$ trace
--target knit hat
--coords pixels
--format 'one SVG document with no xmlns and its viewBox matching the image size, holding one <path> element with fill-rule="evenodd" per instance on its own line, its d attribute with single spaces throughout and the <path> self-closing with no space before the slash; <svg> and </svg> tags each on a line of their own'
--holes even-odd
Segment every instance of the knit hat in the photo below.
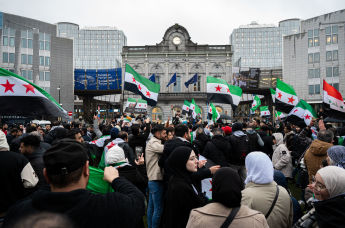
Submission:
<svg viewBox="0 0 345 228">
<path fill-rule="evenodd" d="M 116 138 L 118 136 L 119 132 L 118 128 L 114 127 L 113 127 L 110 132 L 111 138 Z"/>
<path fill-rule="evenodd" d="M 7 139 L 5 133 L 0 130 L 0 151 L 9 151 L 9 144 L 8 146 Z"/>
<path fill-rule="evenodd" d="M 242 123 L 238 122 L 234 123 L 232 126 L 232 130 L 233 132 L 241 130 L 242 132 L 243 129 L 243 127 Z"/>
<path fill-rule="evenodd" d="M 228 126 L 224 126 L 226 127 L 222 127 L 222 129 L 225 134 L 226 135 L 230 135 L 232 131 L 232 128 Z"/>
<path fill-rule="evenodd" d="M 113 165 L 120 162 L 127 162 L 127 161 L 125 157 L 124 150 L 120 147 L 118 145 L 114 145 L 114 146 L 110 148 L 106 154 L 105 159 L 106 164 Z"/>
<path fill-rule="evenodd" d="M 55 175 L 66 175 L 84 166 L 86 161 L 88 160 L 87 150 L 85 146 L 75 140 L 71 139 L 63 139 L 51 147 L 44 153 L 43 158 L 44 163 L 48 174 Z"/>
</svg>

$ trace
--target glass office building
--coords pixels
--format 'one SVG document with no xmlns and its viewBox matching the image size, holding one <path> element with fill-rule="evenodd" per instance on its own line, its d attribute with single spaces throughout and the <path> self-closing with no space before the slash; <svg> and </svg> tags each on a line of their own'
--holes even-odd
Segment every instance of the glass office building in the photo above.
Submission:
<svg viewBox="0 0 345 228">
<path fill-rule="evenodd" d="M 234 51 L 233 60 L 233 65 L 236 67 L 249 67 L 282 68 L 282 48 L 283 36 L 299 33 L 300 31 L 300 19 L 289 19 L 280 22 L 278 27 L 274 25 L 259 24 L 255 21 L 248 25 L 244 25 L 234 30 L 230 36 L 230 43 L 232 46 Z"/>
<path fill-rule="evenodd" d="M 79 25 L 67 22 L 61 22 L 57 24 L 57 35 L 60 37 L 66 37 L 74 40 L 74 68 L 79 69 L 105 69 L 121 67 L 121 52 L 123 46 L 127 45 L 127 39 L 123 31 L 119 30 L 115 27 L 102 26 L 92 27 L 86 27 L 80 30 Z"/>
</svg>

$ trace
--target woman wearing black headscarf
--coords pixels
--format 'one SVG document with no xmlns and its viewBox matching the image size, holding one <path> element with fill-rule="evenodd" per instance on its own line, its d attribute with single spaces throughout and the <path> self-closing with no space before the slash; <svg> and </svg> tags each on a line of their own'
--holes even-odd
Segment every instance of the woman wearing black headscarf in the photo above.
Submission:
<svg viewBox="0 0 345 228">
<path fill-rule="evenodd" d="M 199 208 L 193 209 L 188 220 L 187 228 L 216 227 L 232 227 L 230 228 L 239 227 L 244 228 L 248 227 L 264 228 L 268 227 L 268 225 L 264 215 L 257 211 L 253 210 L 246 206 L 241 204 L 241 200 L 242 196 L 241 192 L 243 185 L 237 172 L 230 168 L 226 167 L 218 170 L 213 177 L 212 184 L 212 194 L 213 202 L 203 207 Z M 232 211 L 237 211 L 234 216 L 233 221 L 229 224 L 224 224 Z"/>
<path fill-rule="evenodd" d="M 161 222 L 162 227 L 167 228 L 185 228 L 189 217 L 190 211 L 194 208 L 200 207 L 205 205 L 207 201 L 205 197 L 201 194 L 193 184 L 191 174 L 197 172 L 198 160 L 193 150 L 189 147 L 182 146 L 176 148 L 169 157 L 167 161 L 170 168 L 173 174 L 169 181 Z"/>
</svg>

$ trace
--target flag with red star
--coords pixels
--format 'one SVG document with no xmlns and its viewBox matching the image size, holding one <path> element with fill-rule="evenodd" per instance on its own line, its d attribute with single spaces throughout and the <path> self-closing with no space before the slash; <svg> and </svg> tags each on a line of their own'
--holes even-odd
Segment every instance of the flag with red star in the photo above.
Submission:
<svg viewBox="0 0 345 228">
<path fill-rule="evenodd" d="M 329 117 L 337 119 L 344 120 L 345 118 L 345 107 L 343 99 L 341 94 L 339 91 L 329 84 L 324 80 L 323 81 L 323 106 L 325 114 Z"/>
<path fill-rule="evenodd" d="M 160 84 L 156 83 L 153 82 L 137 73 L 134 69 L 127 64 L 126 65 L 125 77 L 124 84 L 124 90 L 127 90 L 133 92 L 133 93 L 141 95 L 142 99 L 146 100 L 149 106 L 156 106 L 160 89 Z"/>
<path fill-rule="evenodd" d="M 299 100 L 292 86 L 284 82 L 279 79 L 277 79 L 277 85 L 275 93 L 275 102 L 276 110 L 279 111 L 283 112 L 288 113 L 298 104 Z"/>
<path fill-rule="evenodd" d="M 260 115 L 261 117 L 266 116 L 270 116 L 271 114 L 269 110 L 268 106 L 261 106 L 260 109 Z"/>
<path fill-rule="evenodd" d="M 230 89 L 227 82 L 226 81 L 222 79 L 209 76 L 207 78 L 207 100 L 208 102 L 212 102 L 228 104 L 232 104 L 234 103 L 233 99 L 231 95 Z"/>
<path fill-rule="evenodd" d="M 210 103 L 209 109 L 208 112 L 208 119 L 212 120 L 214 123 L 220 118 L 220 114 L 219 113 L 215 106 L 212 104 L 214 103 Z"/>
<path fill-rule="evenodd" d="M 16 115 L 21 116 L 38 118 L 47 117 L 59 117 L 68 118 L 67 113 L 50 94 L 38 86 L 22 77 L 4 69 L 0 68 L 0 115 L 7 115 L 11 116 Z"/>
<path fill-rule="evenodd" d="M 288 115 L 287 120 L 289 122 L 295 124 L 299 126 L 309 126 L 313 118 L 317 118 L 317 115 L 313 108 L 305 101 L 302 99 L 300 99 L 299 103 L 292 109 Z"/>
<path fill-rule="evenodd" d="M 183 115 L 190 114 L 190 107 L 191 103 L 186 100 L 184 100 L 184 103 L 182 107 L 182 113 Z"/>
<path fill-rule="evenodd" d="M 261 99 L 256 95 L 253 100 L 252 107 L 251 105 L 251 110 L 254 111 L 261 105 Z"/>
<path fill-rule="evenodd" d="M 135 113 L 146 113 L 147 109 L 147 101 L 142 99 L 128 98 L 125 106 L 124 107 L 124 112 Z"/>
</svg>

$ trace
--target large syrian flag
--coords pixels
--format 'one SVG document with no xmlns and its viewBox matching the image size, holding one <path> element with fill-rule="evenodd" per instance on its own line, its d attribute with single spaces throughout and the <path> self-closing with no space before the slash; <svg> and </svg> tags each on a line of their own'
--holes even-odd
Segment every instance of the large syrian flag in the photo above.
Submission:
<svg viewBox="0 0 345 228">
<path fill-rule="evenodd" d="M 317 118 L 317 115 L 313 108 L 306 102 L 302 99 L 300 99 L 299 103 L 294 107 L 288 115 L 287 121 L 294 124 L 306 126 L 309 126 L 311 121 L 312 121 L 312 118 Z M 304 125 L 303 123 L 304 121 Z"/>
<path fill-rule="evenodd" d="M 4 69 L 0 68 L 0 115 L 7 115 L 12 116 L 16 115 L 20 116 L 41 118 L 44 117 L 59 117 L 68 118 L 67 113 L 58 103 L 51 95 L 41 88 L 22 77 Z"/>
<path fill-rule="evenodd" d="M 186 100 L 185 99 L 184 104 L 182 108 L 182 114 L 185 115 L 190 113 L 190 107 L 191 103 Z"/>
<path fill-rule="evenodd" d="M 134 69 L 127 64 L 126 63 L 125 78 L 124 85 L 124 89 L 133 92 L 133 93 L 141 95 L 142 99 L 146 100 L 150 106 L 156 106 L 158 98 L 158 95 L 160 91 L 160 85 L 151 81 L 137 73 Z"/>
<path fill-rule="evenodd" d="M 210 103 L 210 106 L 208 112 L 208 119 L 213 120 L 214 124 L 220 117 L 220 115 L 216 108 L 213 104 L 214 103 Z"/>
<path fill-rule="evenodd" d="M 277 79 L 277 85 L 276 89 L 275 102 L 276 110 L 279 111 L 283 112 L 288 113 L 298 104 L 298 98 L 292 86 L 288 84 L 285 83 L 279 79 Z"/>
<path fill-rule="evenodd" d="M 230 89 L 227 82 L 225 80 L 209 76 L 207 76 L 207 101 L 210 103 L 212 101 L 217 103 L 234 104 L 233 98 L 231 92 L 230 94 Z"/>
<path fill-rule="evenodd" d="M 239 104 L 241 100 L 242 94 L 242 90 L 239 86 L 229 85 L 228 83 L 229 90 L 230 88 L 230 93 L 232 97 L 233 105 L 232 103 L 232 108 L 235 109 Z"/>
<path fill-rule="evenodd" d="M 272 114 L 270 112 L 268 106 L 261 106 L 260 109 L 260 115 L 261 117 L 264 116 L 268 116 Z"/>
<path fill-rule="evenodd" d="M 323 81 L 323 105 L 325 114 L 330 117 L 343 120 L 345 119 L 345 107 L 343 99 L 341 93 L 334 88 L 334 87 L 330 85 L 324 80 Z"/>
<path fill-rule="evenodd" d="M 255 111 L 261 104 L 261 99 L 256 95 L 253 100 L 252 107 L 251 106 L 251 111 Z"/>
</svg>

